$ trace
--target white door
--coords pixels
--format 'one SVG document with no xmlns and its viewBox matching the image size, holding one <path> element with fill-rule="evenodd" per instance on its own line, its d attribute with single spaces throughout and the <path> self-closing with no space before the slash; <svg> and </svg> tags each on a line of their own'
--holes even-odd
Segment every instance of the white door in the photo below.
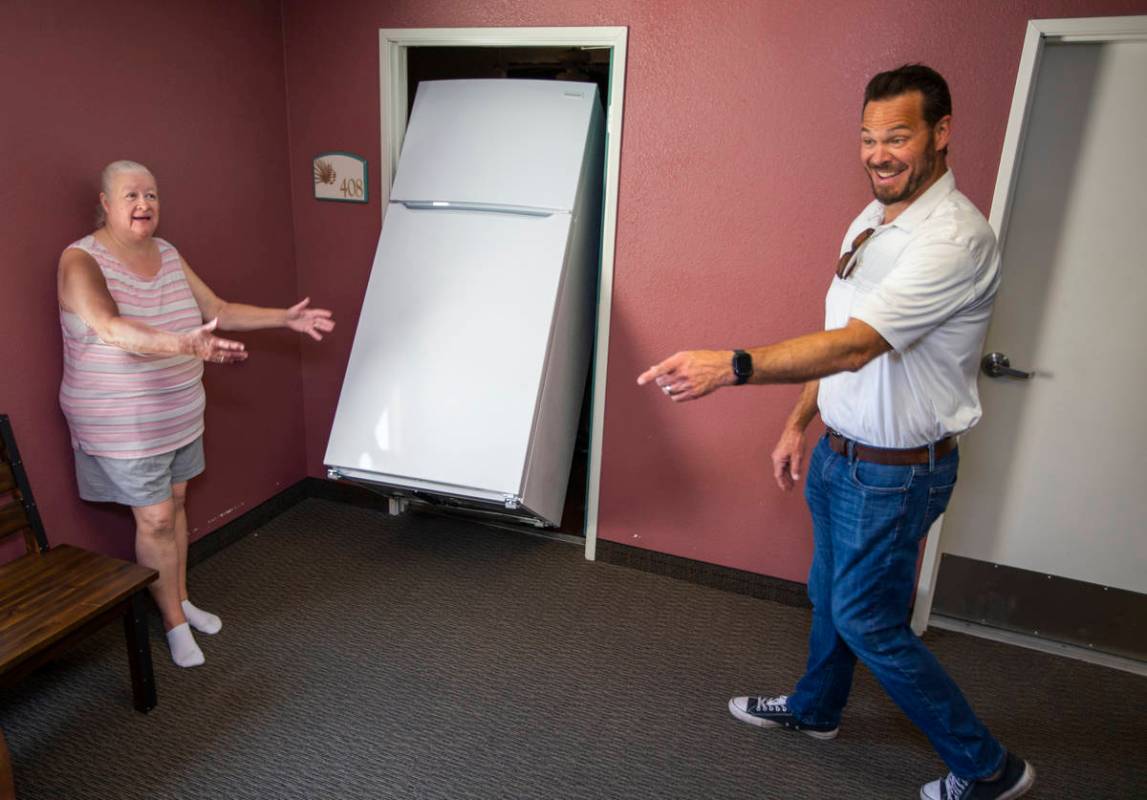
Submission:
<svg viewBox="0 0 1147 800">
<path fill-rule="evenodd" d="M 539 80 L 476 80 L 423 81 L 417 92 L 390 197 L 392 201 L 436 201 L 573 211 L 591 126 L 601 114 L 595 84 Z"/>
<path fill-rule="evenodd" d="M 413 210 L 393 203 L 382 231 L 324 461 L 351 477 L 496 501 L 520 491 L 563 265 L 571 217 L 565 213 L 544 217 L 459 211 Z"/>
<path fill-rule="evenodd" d="M 984 418 L 961 442 L 962 460 L 958 488 L 942 524 L 941 549 L 945 554 L 1134 593 L 1147 593 L 1147 428 L 1142 411 L 1147 389 L 1147 259 L 1143 238 L 1147 214 L 1147 162 L 1143 150 L 1147 128 L 1147 36 L 1116 41 L 1048 37 L 1039 52 L 1010 195 L 998 188 L 992 217 L 1002 238 L 1004 277 L 984 352 L 1006 354 L 1013 368 L 1036 373 L 1028 379 L 980 376 Z M 937 595 L 983 594 L 983 585 L 946 586 L 946 570 L 940 567 Z"/>
</svg>

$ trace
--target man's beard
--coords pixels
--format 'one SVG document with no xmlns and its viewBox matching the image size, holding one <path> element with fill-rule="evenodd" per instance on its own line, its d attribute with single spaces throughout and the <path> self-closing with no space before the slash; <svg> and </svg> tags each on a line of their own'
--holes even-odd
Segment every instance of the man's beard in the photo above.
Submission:
<svg viewBox="0 0 1147 800">
<path fill-rule="evenodd" d="M 871 169 L 869 172 L 870 184 L 875 198 L 886 206 L 902 202 L 912 197 L 927 181 L 934 173 L 937 160 L 937 155 L 933 141 L 929 141 L 929 146 L 925 153 L 921 169 L 913 172 L 902 190 L 894 191 L 891 187 L 879 189 Z"/>
</svg>

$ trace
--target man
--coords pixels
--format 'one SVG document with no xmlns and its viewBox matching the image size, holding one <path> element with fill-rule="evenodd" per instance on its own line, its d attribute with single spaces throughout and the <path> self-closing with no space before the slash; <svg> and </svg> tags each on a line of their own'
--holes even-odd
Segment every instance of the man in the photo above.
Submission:
<svg viewBox="0 0 1147 800">
<path fill-rule="evenodd" d="M 806 496 L 813 518 L 815 549 L 808 587 L 814 610 L 806 672 L 790 696 L 733 698 L 728 705 L 734 717 L 754 725 L 798 730 L 818 739 L 835 738 L 858 657 L 912 721 L 927 735 L 952 772 L 920 789 L 923 800 L 976 800 L 1020 797 L 1035 781 L 1032 766 L 1004 750 L 978 720 L 959 689 L 907 625 L 920 540 L 946 506 L 955 483 L 958 460 L 955 436 L 972 427 L 981 416 L 976 383 L 979 356 L 999 280 L 999 258 L 995 237 L 985 219 L 957 189 L 945 160 L 951 131 L 951 100 L 945 79 L 926 66 L 908 65 L 875 76 L 866 87 L 862 116 L 861 159 L 876 198 L 849 227 L 826 301 L 826 331 L 748 350 L 679 352 L 640 375 L 638 384 L 656 383 L 673 402 L 691 401 L 727 385 L 805 382 L 772 455 L 775 479 L 782 490 L 790 490 L 805 467 L 805 430 L 818 411 L 829 431 L 815 449 L 807 470 Z"/>
</svg>

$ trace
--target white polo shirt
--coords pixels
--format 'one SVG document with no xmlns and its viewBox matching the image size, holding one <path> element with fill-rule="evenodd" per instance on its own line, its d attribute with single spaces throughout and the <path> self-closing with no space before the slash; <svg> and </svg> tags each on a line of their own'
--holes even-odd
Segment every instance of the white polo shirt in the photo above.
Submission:
<svg viewBox="0 0 1147 800">
<path fill-rule="evenodd" d="M 859 251 L 854 268 L 846 281 L 834 276 L 826 298 L 825 329 L 843 328 L 852 317 L 864 321 L 878 331 L 893 348 L 855 372 L 845 372 L 820 379 L 818 402 L 823 423 L 850 438 L 873 446 L 895 448 L 916 447 L 970 429 L 982 416 L 977 387 L 980 355 L 1000 277 L 1000 259 L 995 235 L 984 217 L 957 188 L 950 169 L 890 224 L 881 224 L 885 206 L 875 200 L 854 220 L 844 238 L 841 253 L 846 252 L 857 235 L 868 227 L 876 230 Z"/>
</svg>

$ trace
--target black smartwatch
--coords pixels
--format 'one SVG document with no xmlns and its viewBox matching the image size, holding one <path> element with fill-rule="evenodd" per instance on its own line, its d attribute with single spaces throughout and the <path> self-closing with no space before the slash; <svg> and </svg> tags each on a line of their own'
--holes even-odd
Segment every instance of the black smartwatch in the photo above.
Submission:
<svg viewBox="0 0 1147 800">
<path fill-rule="evenodd" d="M 746 383 L 752 375 L 753 371 L 752 359 L 750 354 L 743 350 L 737 350 L 733 351 L 732 362 L 732 370 L 735 377 L 735 385 L 741 385 Z"/>
</svg>

